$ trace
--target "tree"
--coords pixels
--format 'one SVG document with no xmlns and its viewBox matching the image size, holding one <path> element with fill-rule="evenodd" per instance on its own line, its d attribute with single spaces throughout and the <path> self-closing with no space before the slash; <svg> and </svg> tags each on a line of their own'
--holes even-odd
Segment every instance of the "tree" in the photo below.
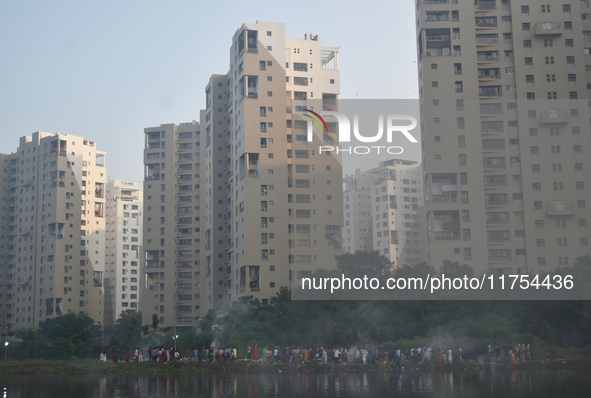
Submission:
<svg viewBox="0 0 591 398">
<path fill-rule="evenodd" d="M 111 336 L 115 336 L 125 346 L 137 345 L 139 343 L 142 331 L 141 320 L 141 315 L 139 312 L 132 310 L 126 310 L 121 313 L 114 326 L 108 328 L 106 332 Z"/>
<path fill-rule="evenodd" d="M 391 276 L 392 270 L 392 264 L 388 258 L 379 254 L 379 252 L 375 251 L 368 252 L 364 251 L 358 251 L 353 254 L 347 253 L 343 255 L 337 256 L 337 268 L 348 277 L 365 277 L 363 276 L 381 278 Z"/>
<path fill-rule="evenodd" d="M 461 264 L 461 266 L 459 262 L 453 262 L 446 260 L 443 264 L 442 271 L 441 269 L 441 274 L 445 274 L 446 277 L 452 278 L 462 278 L 466 276 L 471 279 L 475 274 L 473 268 L 465 264 Z"/>
<path fill-rule="evenodd" d="M 53 346 L 58 348 L 58 356 L 62 358 L 80 357 L 85 356 L 93 345 L 97 344 L 101 333 L 99 327 L 94 324 L 94 320 L 87 314 L 77 314 L 70 313 L 54 318 L 48 319 L 40 323 L 41 332 L 46 340 Z"/>
<path fill-rule="evenodd" d="M 200 323 L 200 327 L 203 332 L 208 332 L 212 330 L 212 327 L 215 321 L 216 317 L 215 311 L 214 311 L 210 309 Z"/>
<path fill-rule="evenodd" d="M 159 321 L 158 317 L 156 313 L 155 312 L 152 316 L 152 321 L 151 326 L 154 331 L 156 331 L 158 327 L 159 323 Z"/>
<path fill-rule="evenodd" d="M 40 349 L 46 346 L 46 342 L 44 340 L 42 335 L 39 331 L 33 330 L 28 330 L 22 334 L 22 344 L 23 348 L 27 351 L 29 358 L 38 358 Z"/>
</svg>

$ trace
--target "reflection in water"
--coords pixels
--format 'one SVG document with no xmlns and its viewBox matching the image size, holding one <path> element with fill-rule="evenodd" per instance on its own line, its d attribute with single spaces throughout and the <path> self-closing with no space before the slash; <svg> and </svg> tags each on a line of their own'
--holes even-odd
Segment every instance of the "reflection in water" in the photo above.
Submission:
<svg viewBox="0 0 591 398">
<path fill-rule="evenodd" d="M 537 371 L 515 370 L 447 371 L 443 370 L 409 372 L 369 371 L 364 370 L 344 372 L 335 367 L 325 373 L 312 372 L 303 368 L 295 371 L 287 370 L 265 374 L 221 373 L 197 376 L 175 377 L 119 377 L 115 376 L 37 377 L 12 376 L 0 379 L 3 389 L 3 398 L 24 397 L 36 397 L 40 398 L 77 396 L 98 398 L 125 397 L 241 397 L 270 398 L 287 396 L 330 397 L 351 397 L 385 395 L 400 397 L 448 396 L 509 397 L 515 396 L 548 397 L 562 396 L 577 397 L 591 397 L 591 383 L 587 372 L 569 370 Z"/>
</svg>

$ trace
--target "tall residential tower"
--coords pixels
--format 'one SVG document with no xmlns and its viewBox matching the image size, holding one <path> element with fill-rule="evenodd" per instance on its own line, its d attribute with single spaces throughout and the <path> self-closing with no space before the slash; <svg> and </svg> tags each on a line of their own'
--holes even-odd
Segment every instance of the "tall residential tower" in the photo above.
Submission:
<svg viewBox="0 0 591 398">
<path fill-rule="evenodd" d="M 589 152 L 591 148 L 590 117 L 588 99 L 591 86 L 591 9 L 588 1 L 567 0 L 556 3 L 544 1 L 507 0 L 417 0 L 417 30 L 422 126 L 422 146 L 428 232 L 428 261 L 437 267 L 444 259 L 469 264 L 477 271 L 530 272 L 571 264 L 576 257 L 589 253 L 591 189 Z"/>
<path fill-rule="evenodd" d="M 103 287 L 105 251 L 105 185 L 106 181 L 105 152 L 98 151 L 95 143 L 77 136 L 37 132 L 29 136 L 21 137 L 19 146 L 16 152 L 1 157 L 2 163 L 2 254 L 0 259 L 2 270 L 2 287 L 5 327 L 11 333 L 37 328 L 41 321 L 67 313 L 85 313 L 92 317 L 98 325 L 103 325 L 104 311 Z"/>
</svg>

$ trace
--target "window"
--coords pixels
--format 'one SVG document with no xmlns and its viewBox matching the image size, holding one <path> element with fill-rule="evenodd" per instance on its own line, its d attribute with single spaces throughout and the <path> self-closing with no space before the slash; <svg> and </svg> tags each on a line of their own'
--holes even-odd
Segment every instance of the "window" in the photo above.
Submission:
<svg viewBox="0 0 591 398">
<path fill-rule="evenodd" d="M 583 171 L 583 167 L 582 163 L 575 163 L 574 166 L 574 171 L 577 172 L 581 172 Z"/>
<path fill-rule="evenodd" d="M 554 64 L 554 57 L 552 56 L 548 56 L 550 57 L 545 57 L 545 63 L 546 65 L 550 64 Z"/>
<path fill-rule="evenodd" d="M 550 5 L 541 5 L 542 14 L 543 13 L 549 13 L 550 11 Z"/>
<path fill-rule="evenodd" d="M 437 86 L 438 88 L 438 81 L 433 81 L 432 83 L 432 87 L 436 88 Z"/>
<path fill-rule="evenodd" d="M 531 92 L 529 92 L 526 94 L 526 98 L 529 100 L 535 100 L 535 93 Z"/>
<path fill-rule="evenodd" d="M 529 14 L 529 6 L 521 6 L 521 13 L 524 14 Z"/>
<path fill-rule="evenodd" d="M 544 39 L 544 47 L 553 47 L 553 40 L 551 39 Z"/>
<path fill-rule="evenodd" d="M 531 57 L 525 57 L 524 60 L 525 65 L 529 65 L 529 66 L 533 65 L 533 58 Z"/>
<path fill-rule="evenodd" d="M 565 39 L 565 46 L 568 47 L 572 47 L 574 46 L 574 42 L 573 39 Z"/>
<path fill-rule="evenodd" d="M 523 40 L 523 47 L 526 48 L 530 48 L 532 47 L 531 40 Z"/>
<path fill-rule="evenodd" d="M 431 65 L 431 69 L 433 70 L 437 70 L 437 65 L 438 64 L 434 63 L 432 64 Z"/>
<path fill-rule="evenodd" d="M 564 24 L 564 29 L 567 30 L 572 30 L 572 21 L 565 21 Z"/>
<path fill-rule="evenodd" d="M 536 220 L 535 221 L 535 227 L 538 228 L 543 228 L 544 226 L 544 221 L 540 219 Z"/>
<path fill-rule="evenodd" d="M 538 164 L 532 164 L 532 173 L 540 173 L 540 165 Z"/>
<path fill-rule="evenodd" d="M 534 75 L 526 75 L 525 77 L 526 79 L 526 83 L 534 83 Z"/>
<path fill-rule="evenodd" d="M 525 31 L 529 31 L 530 29 L 530 23 L 522 23 L 522 30 Z"/>
<path fill-rule="evenodd" d="M 546 74 L 546 81 L 549 82 L 554 82 L 556 81 L 555 74 Z"/>
<path fill-rule="evenodd" d="M 570 4 L 563 4 L 563 12 L 568 13 L 572 12 L 571 11 L 571 7 Z"/>
<path fill-rule="evenodd" d="M 576 74 L 568 74 L 568 81 L 571 82 L 576 82 Z"/>
<path fill-rule="evenodd" d="M 582 149 L 581 145 L 573 145 L 573 153 L 577 154 L 581 154 L 582 153 Z"/>
<path fill-rule="evenodd" d="M 578 95 L 576 91 L 570 91 L 569 94 L 569 99 L 577 99 L 578 97 Z"/>
<path fill-rule="evenodd" d="M 537 128 L 530 128 L 529 131 L 529 135 L 533 137 L 533 136 L 537 136 L 538 134 Z M 533 111 L 534 113 L 536 112 L 534 111 Z"/>
<path fill-rule="evenodd" d="M 566 59 L 567 64 L 575 64 L 575 57 L 573 56 L 567 56 Z"/>
</svg>

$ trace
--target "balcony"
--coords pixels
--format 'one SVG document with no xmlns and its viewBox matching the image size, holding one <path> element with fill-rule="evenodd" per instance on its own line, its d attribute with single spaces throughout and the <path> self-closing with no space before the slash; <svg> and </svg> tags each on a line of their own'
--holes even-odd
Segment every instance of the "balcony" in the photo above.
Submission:
<svg viewBox="0 0 591 398">
<path fill-rule="evenodd" d="M 477 54 L 477 61 L 482 62 L 489 62 L 500 61 L 500 56 L 497 52 L 496 54 Z"/>
<path fill-rule="evenodd" d="M 459 230 L 450 230 L 448 231 L 436 231 L 434 234 L 434 239 L 437 240 L 459 240 L 461 239 L 461 235 Z"/>
<path fill-rule="evenodd" d="M 569 115 L 567 111 L 562 111 L 551 110 L 547 111 L 541 112 L 540 117 L 540 122 L 543 124 L 565 124 L 569 122 Z"/>
<path fill-rule="evenodd" d="M 555 36 L 562 35 L 564 29 L 561 22 L 545 22 L 543 23 L 536 23 L 533 28 L 534 35 L 539 36 Z"/>
<path fill-rule="evenodd" d="M 546 205 L 546 214 L 549 216 L 571 216 L 576 214 L 576 207 L 574 202 L 569 202 L 557 201 Z"/>
</svg>

